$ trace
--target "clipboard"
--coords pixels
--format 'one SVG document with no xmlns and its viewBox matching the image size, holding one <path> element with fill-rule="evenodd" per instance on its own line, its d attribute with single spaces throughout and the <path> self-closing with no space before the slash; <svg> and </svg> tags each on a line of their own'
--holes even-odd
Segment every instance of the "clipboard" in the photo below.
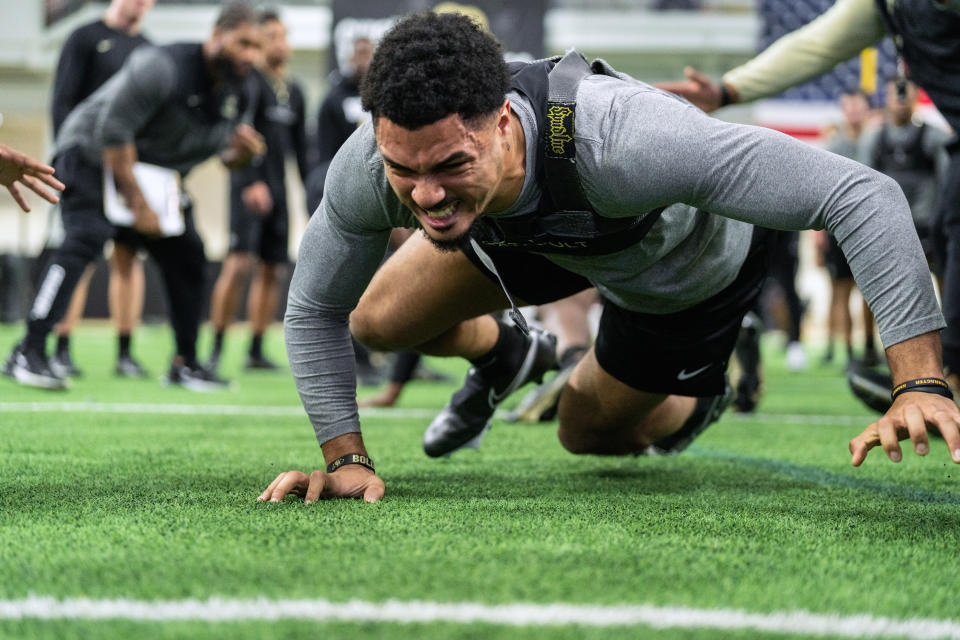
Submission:
<svg viewBox="0 0 960 640">
<path fill-rule="evenodd" d="M 149 207 L 157 214 L 161 235 L 165 237 L 173 237 L 181 235 L 185 232 L 185 225 L 180 206 L 180 179 L 178 171 L 146 163 L 136 162 L 133 167 L 134 177 Z M 103 191 L 104 213 L 107 219 L 115 225 L 123 227 L 134 227 L 134 215 L 117 191 L 111 168 L 105 166 Z"/>
</svg>

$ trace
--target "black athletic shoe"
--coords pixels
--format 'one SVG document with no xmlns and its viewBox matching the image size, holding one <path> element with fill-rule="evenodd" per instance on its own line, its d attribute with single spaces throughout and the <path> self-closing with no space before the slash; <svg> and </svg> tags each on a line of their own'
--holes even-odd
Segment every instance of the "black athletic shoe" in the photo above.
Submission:
<svg viewBox="0 0 960 640">
<path fill-rule="evenodd" d="M 676 455 L 688 447 L 703 431 L 720 418 L 723 413 L 733 400 L 734 394 L 732 388 L 728 385 L 724 393 L 713 397 L 698 398 L 693 413 L 678 431 L 657 441 L 646 450 L 646 455 Z"/>
<path fill-rule="evenodd" d="M 129 356 L 122 356 L 118 358 L 115 367 L 115 375 L 127 378 L 146 378 L 149 374 L 133 357 Z"/>
<path fill-rule="evenodd" d="M 74 363 L 68 351 L 56 353 L 49 363 L 51 369 L 55 375 L 63 379 L 66 379 L 71 377 L 76 378 L 82 377 L 83 373 Z"/>
<path fill-rule="evenodd" d="M 534 381 L 540 382 L 547 371 L 556 368 L 556 337 L 551 334 L 537 330 L 531 330 L 529 336 L 525 337 L 525 354 L 516 372 L 511 376 L 489 381 L 475 368 L 471 367 L 462 386 L 425 431 L 423 444 L 424 450 L 430 457 L 438 457 L 449 454 L 476 439 L 489 425 L 490 420 L 499 404 L 509 395 L 529 382 Z"/>
<path fill-rule="evenodd" d="M 278 366 L 274 363 L 262 355 L 254 355 L 250 354 L 247 359 L 245 365 L 245 370 L 253 370 L 274 371 L 278 370 Z"/>
<path fill-rule="evenodd" d="M 221 391 L 229 388 L 229 382 L 216 376 L 216 374 L 203 367 L 196 365 L 192 366 L 172 364 L 168 374 L 163 380 L 164 384 L 170 386 L 179 386 L 191 391 L 202 392 Z"/>
<path fill-rule="evenodd" d="M 41 352 L 25 348 L 17 347 L 8 359 L 10 376 L 22 385 L 45 389 L 56 390 L 66 389 L 67 385 L 66 380 L 56 375 L 51 369 L 48 358 Z M 4 368 L 4 374 L 8 368 L 6 364 Z"/>
<path fill-rule="evenodd" d="M 505 416 L 504 421 L 512 423 L 521 422 L 531 424 L 551 421 L 556 417 L 561 394 L 567 383 L 575 367 L 589 349 L 578 346 L 568 348 L 560 358 L 560 368 L 554 376 L 528 393 L 517 407 Z"/>
<path fill-rule="evenodd" d="M 891 393 L 892 385 L 892 378 L 889 372 L 876 369 L 871 369 L 854 361 L 848 364 L 847 380 L 852 393 L 868 407 L 882 414 L 886 412 L 892 404 Z"/>
</svg>

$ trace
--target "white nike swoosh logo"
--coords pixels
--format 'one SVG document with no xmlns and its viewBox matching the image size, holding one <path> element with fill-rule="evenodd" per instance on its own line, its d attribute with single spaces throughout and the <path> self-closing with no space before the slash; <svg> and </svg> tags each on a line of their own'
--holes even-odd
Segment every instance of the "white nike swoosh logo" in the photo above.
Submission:
<svg viewBox="0 0 960 640">
<path fill-rule="evenodd" d="M 687 372 L 685 369 L 680 371 L 677 376 L 677 380 L 684 381 L 697 376 L 698 375 L 711 367 L 713 363 L 712 363 L 691 372 Z"/>
<path fill-rule="evenodd" d="M 499 404 L 505 398 L 507 394 L 506 392 L 502 394 L 497 394 L 493 388 L 490 388 L 488 396 L 488 403 L 491 408 L 495 409 Z"/>
</svg>

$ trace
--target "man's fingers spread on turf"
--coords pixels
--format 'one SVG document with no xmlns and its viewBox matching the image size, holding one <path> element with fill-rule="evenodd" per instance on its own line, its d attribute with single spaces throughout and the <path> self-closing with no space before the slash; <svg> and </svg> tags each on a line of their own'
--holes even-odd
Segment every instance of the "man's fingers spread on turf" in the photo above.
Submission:
<svg viewBox="0 0 960 640">
<path fill-rule="evenodd" d="M 297 491 L 303 481 L 308 477 L 300 471 L 292 470 L 285 474 L 285 476 L 274 490 L 270 500 L 273 502 L 280 502 L 290 493 L 302 493 L 303 489 Z"/>
<path fill-rule="evenodd" d="M 309 485 L 305 497 L 305 503 L 312 503 L 319 499 L 324 487 L 326 474 L 323 471 L 315 470 L 310 475 Z"/>
<path fill-rule="evenodd" d="M 929 451 L 929 443 L 927 437 L 926 420 L 922 411 L 917 405 L 908 405 L 904 412 L 904 416 L 911 441 L 912 441 L 914 450 L 918 455 L 926 455 Z"/>
<path fill-rule="evenodd" d="M 899 463 L 902 458 L 902 453 L 896 428 L 892 420 L 885 416 L 877 421 L 877 431 L 882 446 L 891 461 Z"/>
<path fill-rule="evenodd" d="M 267 500 L 270 496 L 275 488 L 281 481 L 285 474 L 285 472 L 280 474 L 274 479 L 263 493 L 259 496 L 258 500 L 263 501 Z"/>
<path fill-rule="evenodd" d="M 374 477 L 366 489 L 363 496 L 364 501 L 371 503 L 376 502 L 383 498 L 385 491 L 385 486 L 382 480 L 378 477 Z"/>
</svg>

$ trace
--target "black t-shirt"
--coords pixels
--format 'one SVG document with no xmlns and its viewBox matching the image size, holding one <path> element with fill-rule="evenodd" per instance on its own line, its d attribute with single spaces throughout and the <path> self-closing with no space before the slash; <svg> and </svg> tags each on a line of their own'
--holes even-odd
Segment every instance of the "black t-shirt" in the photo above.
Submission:
<svg viewBox="0 0 960 640">
<path fill-rule="evenodd" d="M 55 136 L 66 117 L 74 107 L 94 92 L 121 68 L 130 53 L 136 48 L 150 42 L 143 35 L 132 36 L 110 28 L 102 19 L 76 29 L 68 38 L 61 49 L 55 76 L 51 109 Z"/>
<path fill-rule="evenodd" d="M 322 103 L 319 113 L 317 135 L 318 160 L 320 163 L 329 162 L 343 144 L 357 128 L 365 118 L 360 106 L 359 88 L 355 78 L 345 78 L 336 74 L 332 79 L 329 91 Z"/>
<path fill-rule="evenodd" d="M 255 85 L 256 108 L 254 112 L 253 126 L 265 139 L 267 151 L 260 163 L 244 171 L 232 172 L 231 177 L 231 207 L 242 206 L 239 193 L 248 185 L 261 180 L 268 184 L 272 197 L 277 203 L 285 202 L 285 164 L 288 154 L 296 157 L 301 179 L 305 182 L 310 169 L 306 136 L 305 105 L 304 93 L 294 80 L 271 77 L 259 72 L 252 72 L 249 84 Z"/>
</svg>

